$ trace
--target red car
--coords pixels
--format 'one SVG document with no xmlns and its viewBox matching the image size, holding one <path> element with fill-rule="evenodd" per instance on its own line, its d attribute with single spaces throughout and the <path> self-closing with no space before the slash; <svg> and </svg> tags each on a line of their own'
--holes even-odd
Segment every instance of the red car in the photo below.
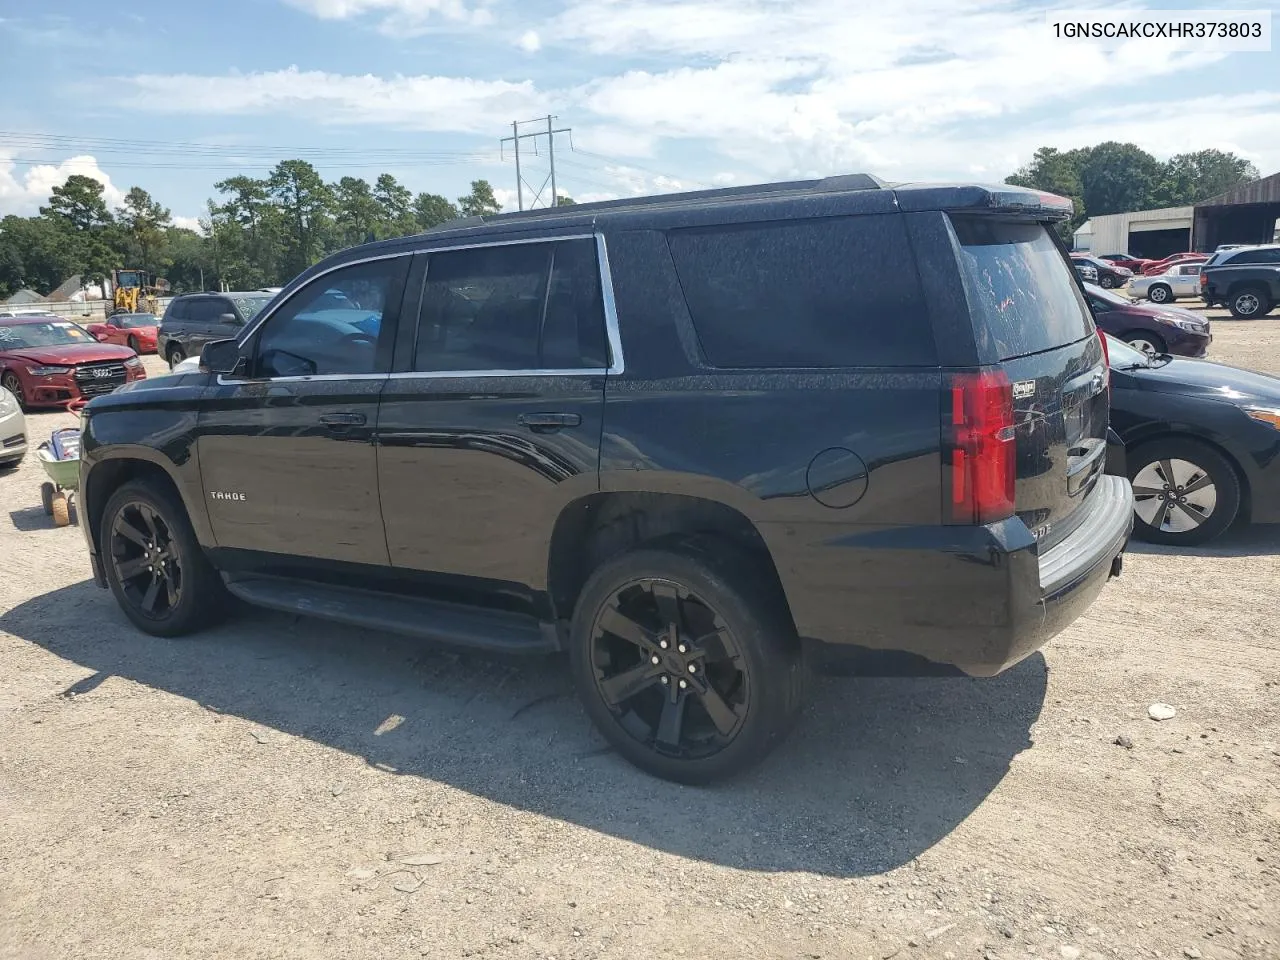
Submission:
<svg viewBox="0 0 1280 960">
<path fill-rule="evenodd" d="M 20 316 L 0 319 L 0 383 L 17 397 L 24 408 L 63 406 L 69 401 L 108 393 L 125 383 L 145 378 L 146 374 L 140 357 L 128 347 L 96 342 L 89 333 L 75 323 L 53 316 Z"/>
<path fill-rule="evenodd" d="M 87 330 L 98 342 L 113 343 L 127 346 L 137 353 L 156 353 L 158 340 L 157 329 L 158 320 L 154 315 L 146 313 L 137 314 L 119 313 L 110 317 L 103 323 L 89 324 Z"/>
<path fill-rule="evenodd" d="M 1208 254 L 1188 252 L 1171 255 L 1161 260 L 1153 262 L 1142 271 L 1144 276 L 1153 276 L 1163 273 L 1171 266 L 1182 263 L 1202 262 L 1208 259 Z"/>
<path fill-rule="evenodd" d="M 1118 266 L 1127 268 L 1136 275 L 1140 275 L 1153 261 L 1147 259 L 1134 257 L 1126 253 L 1124 254 L 1110 254 L 1102 255 L 1101 259 L 1107 260 Z"/>
</svg>

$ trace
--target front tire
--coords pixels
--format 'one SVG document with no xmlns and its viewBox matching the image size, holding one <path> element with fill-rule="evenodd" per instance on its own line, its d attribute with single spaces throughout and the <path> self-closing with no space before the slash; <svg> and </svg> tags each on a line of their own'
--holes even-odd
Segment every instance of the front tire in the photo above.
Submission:
<svg viewBox="0 0 1280 960">
<path fill-rule="evenodd" d="M 1115 279 L 1109 275 L 1104 275 L 1099 280 L 1099 285 L 1104 288 L 1111 289 L 1115 287 L 1116 285 Z"/>
<path fill-rule="evenodd" d="M 1180 437 L 1154 441 L 1139 446 L 1128 454 L 1129 471 L 1135 494 L 1135 516 L 1134 535 L 1146 541 L 1177 546 L 1193 546 L 1208 542 L 1227 530 L 1239 515 L 1242 492 L 1239 478 L 1233 465 L 1213 447 L 1193 439 Z"/>
<path fill-rule="evenodd" d="M 676 548 L 644 547 L 622 555 L 601 566 L 585 585 L 576 606 L 571 629 L 571 664 L 575 686 L 594 724 L 618 752 L 637 767 L 663 779 L 692 784 L 706 783 L 737 774 L 759 762 L 788 732 L 802 708 L 806 672 L 799 642 L 777 583 L 730 546 L 686 544 Z"/>
<path fill-rule="evenodd" d="M 1157 335 L 1141 331 L 1134 331 L 1123 336 L 1122 339 L 1131 346 L 1141 351 L 1149 357 L 1154 357 L 1167 352 L 1167 346 L 1161 338 Z"/>
<path fill-rule="evenodd" d="M 138 339 L 133 335 L 129 335 L 127 339 L 127 345 L 136 354 L 140 353 Z"/>
<path fill-rule="evenodd" d="M 169 348 L 167 355 L 167 361 L 171 370 L 184 360 L 186 359 L 186 355 L 182 347 L 178 345 L 174 345 Z"/>
<path fill-rule="evenodd" d="M 1152 302 L 1158 304 L 1163 304 L 1169 302 L 1173 299 L 1172 289 L 1168 285 L 1162 284 L 1156 284 L 1149 288 L 1148 295 L 1148 299 Z"/>
<path fill-rule="evenodd" d="M 221 580 L 200 547 L 181 501 L 173 490 L 153 481 L 143 480 L 128 482 L 111 496 L 101 518 L 99 545 L 108 584 L 125 614 L 140 629 L 155 636 L 174 637 L 194 632 L 215 622 L 226 607 L 227 594 Z"/>
<path fill-rule="evenodd" d="M 1267 298 L 1265 292 L 1257 288 L 1247 288 L 1233 294 L 1228 302 L 1229 311 L 1238 319 L 1254 319 L 1265 315 L 1270 312 L 1272 305 Z"/>
<path fill-rule="evenodd" d="M 28 409 L 21 382 L 15 373 L 11 371 L 6 373 L 0 380 L 0 384 L 13 394 L 17 401 L 21 410 L 25 411 Z"/>
</svg>

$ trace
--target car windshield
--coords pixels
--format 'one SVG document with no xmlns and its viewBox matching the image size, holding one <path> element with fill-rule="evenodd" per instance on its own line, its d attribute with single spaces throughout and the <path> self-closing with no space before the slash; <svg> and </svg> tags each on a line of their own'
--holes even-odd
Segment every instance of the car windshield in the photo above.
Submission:
<svg viewBox="0 0 1280 960">
<path fill-rule="evenodd" d="M 251 321 L 272 299 L 272 295 L 263 295 L 259 296 L 233 296 L 229 298 L 236 307 L 246 322 Z"/>
<path fill-rule="evenodd" d="M 137 329 L 156 325 L 156 318 L 148 314 L 132 315 L 115 318 L 122 329 Z"/>
<path fill-rule="evenodd" d="M 69 345 L 94 341 L 88 333 L 73 323 L 66 321 L 50 320 L 46 321 L 15 323 L 7 325 L 0 320 L 0 351 L 28 348 Z"/>
</svg>

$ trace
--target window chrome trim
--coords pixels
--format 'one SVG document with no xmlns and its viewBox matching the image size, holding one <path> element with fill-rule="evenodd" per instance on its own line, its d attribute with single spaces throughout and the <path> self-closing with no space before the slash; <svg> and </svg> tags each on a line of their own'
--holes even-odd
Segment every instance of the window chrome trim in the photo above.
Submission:
<svg viewBox="0 0 1280 960">
<path fill-rule="evenodd" d="M 606 241 L 602 233 L 596 233 L 531 237 L 512 240 L 496 240 L 450 245 L 415 247 L 390 253 L 342 262 L 312 276 L 307 284 L 344 268 L 401 257 L 478 248 L 587 239 L 595 239 L 607 338 L 611 362 L 607 368 L 429 371 L 413 371 L 394 373 L 318 375 L 226 380 L 223 374 L 216 376 L 219 386 L 239 386 L 256 384 L 319 382 L 346 380 L 370 380 L 443 379 L 584 376 L 592 377 L 621 375 L 625 371 L 612 277 Z M 236 342 L 241 346 L 286 303 L 294 298 L 291 294 L 261 313 Z"/>
</svg>

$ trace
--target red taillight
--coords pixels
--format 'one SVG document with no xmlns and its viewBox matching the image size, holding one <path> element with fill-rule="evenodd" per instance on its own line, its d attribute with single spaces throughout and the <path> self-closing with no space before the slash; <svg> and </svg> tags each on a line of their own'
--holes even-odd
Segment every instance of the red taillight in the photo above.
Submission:
<svg viewBox="0 0 1280 960">
<path fill-rule="evenodd" d="M 951 382 L 949 427 L 951 439 L 949 514 L 952 524 L 984 524 L 1009 517 L 1014 513 L 1016 455 L 1012 390 L 1010 382 L 1001 370 L 989 370 L 954 375 Z"/>
</svg>

